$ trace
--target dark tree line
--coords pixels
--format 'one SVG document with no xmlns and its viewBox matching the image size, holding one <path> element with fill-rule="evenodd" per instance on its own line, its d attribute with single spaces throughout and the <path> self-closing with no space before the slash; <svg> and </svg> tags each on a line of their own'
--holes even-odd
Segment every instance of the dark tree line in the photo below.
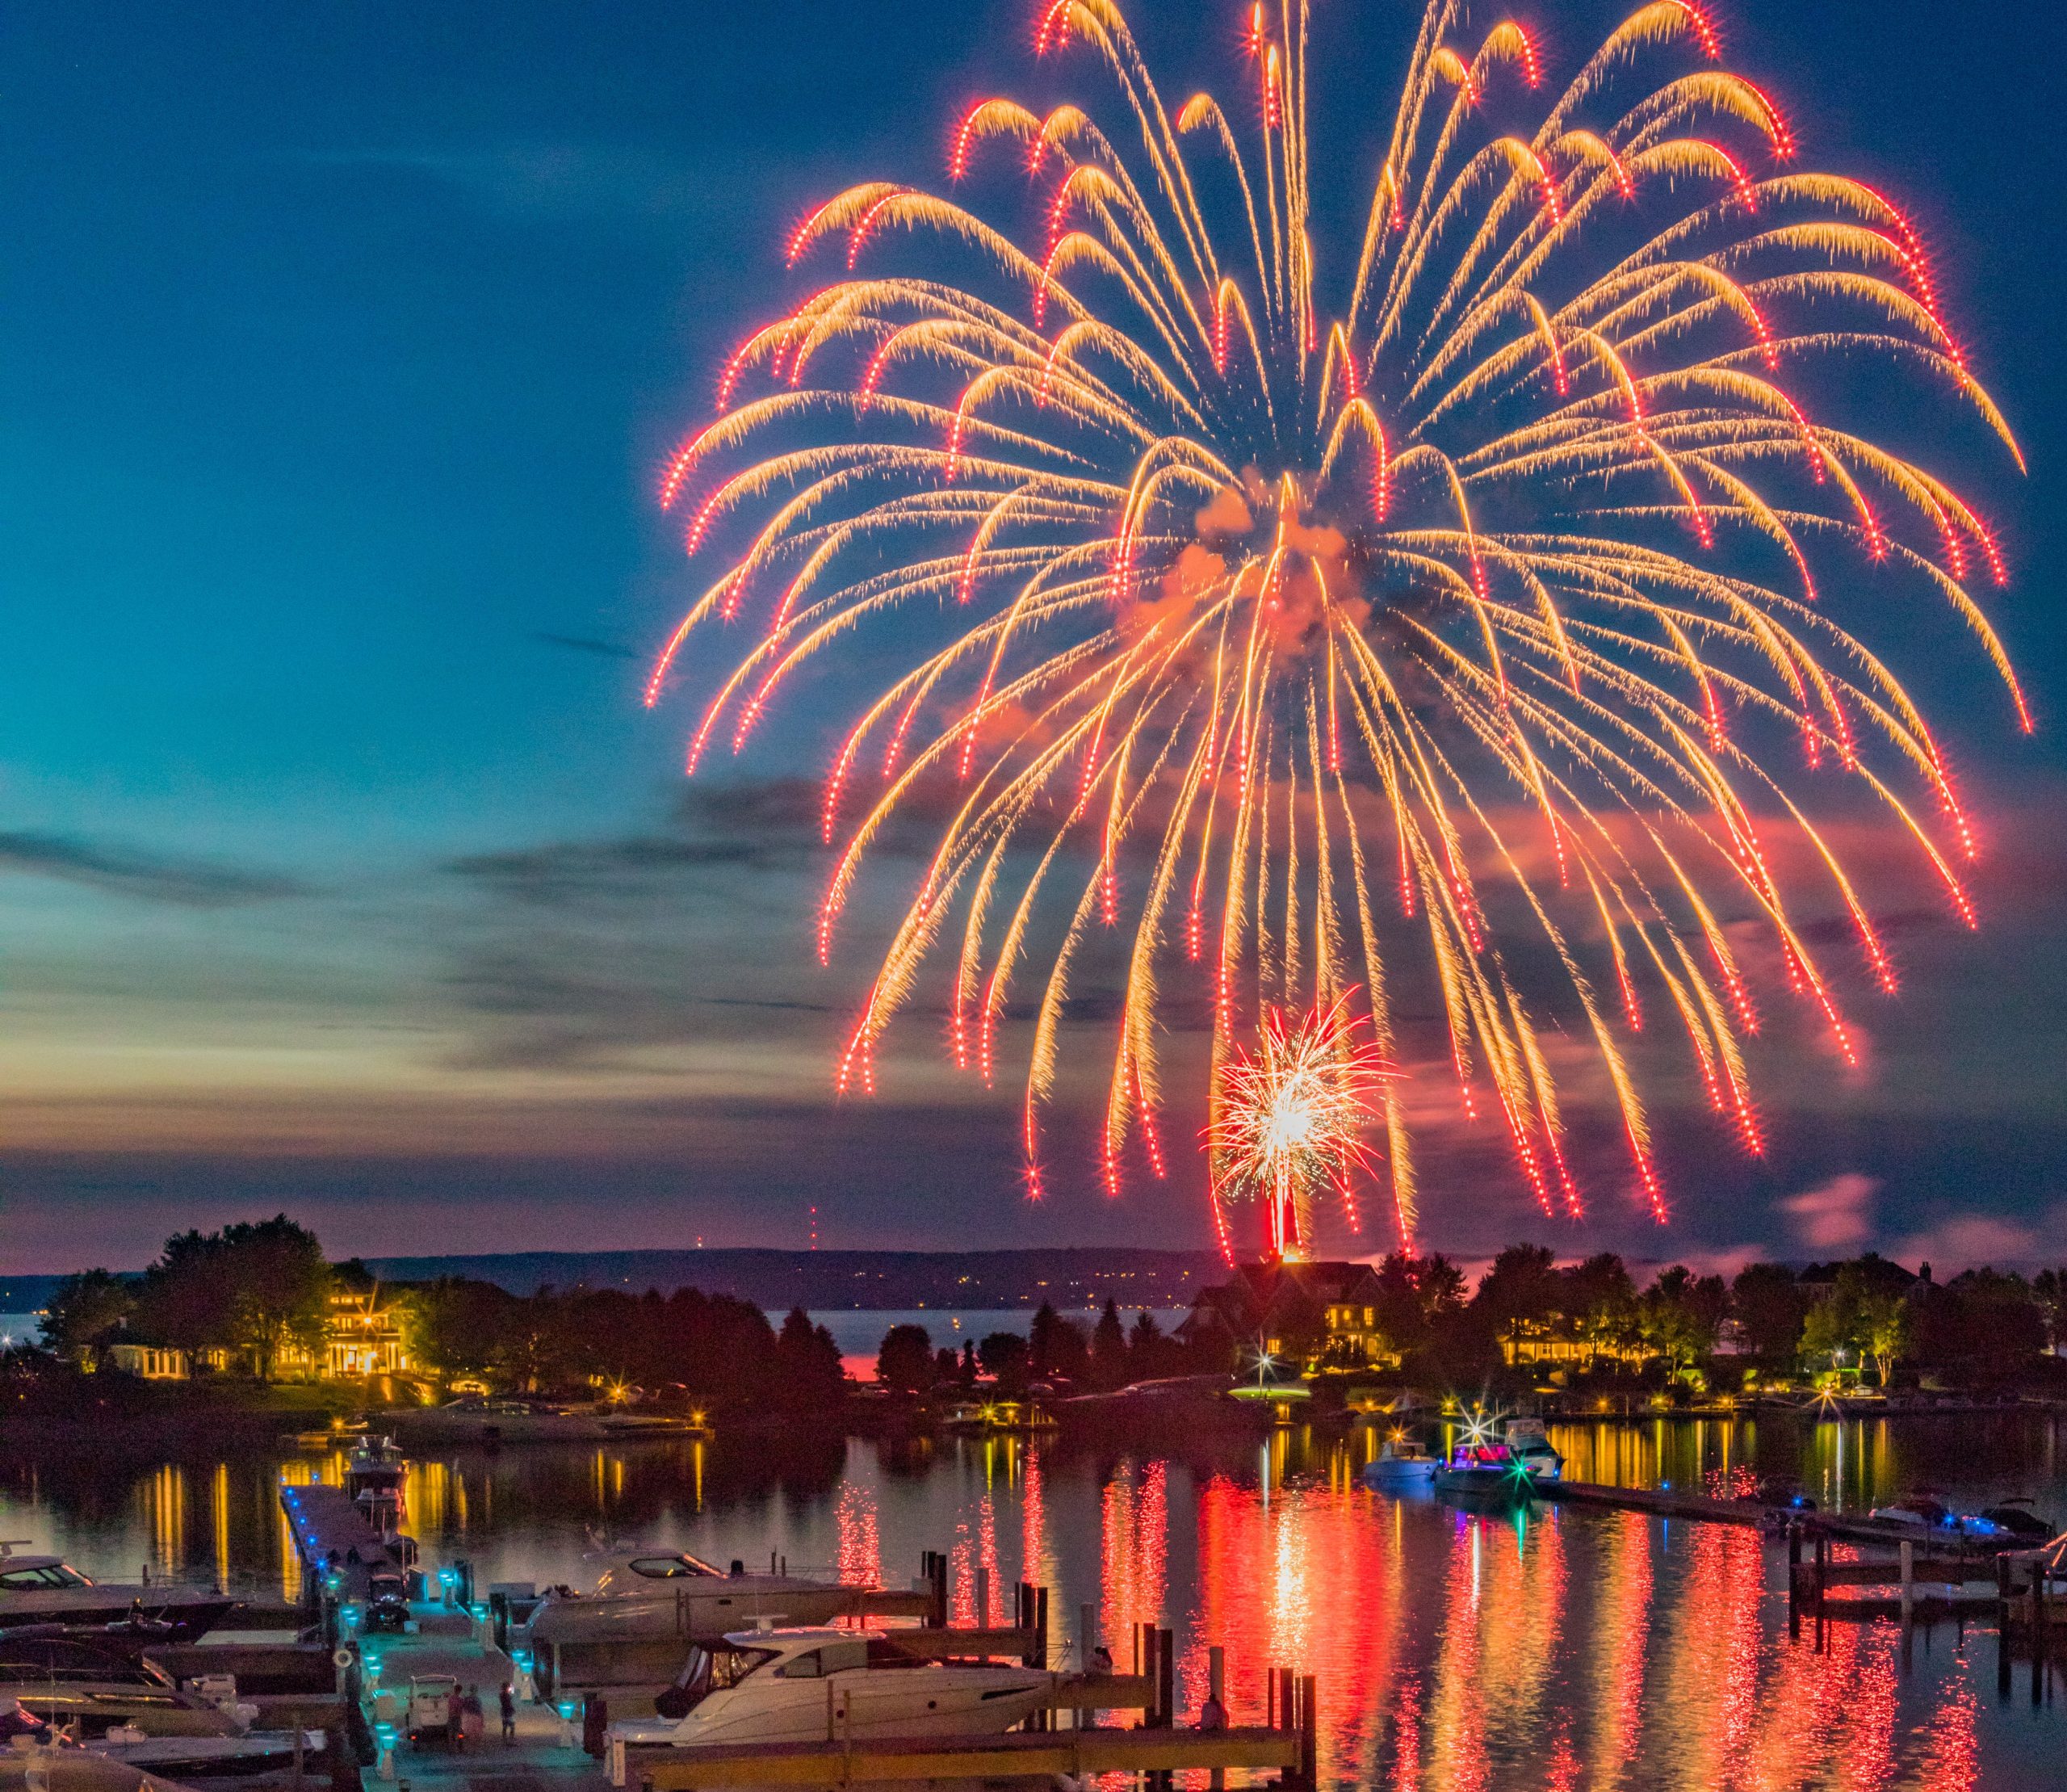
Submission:
<svg viewBox="0 0 2067 1792">
<path fill-rule="evenodd" d="M 1147 1379 L 1221 1369 L 1228 1366 L 1218 1352 L 1203 1353 L 1163 1332 L 1153 1312 L 1142 1309 L 1130 1326 L 1122 1320 L 1115 1301 L 1109 1299 L 1090 1331 L 1046 1303 L 1036 1311 L 1027 1336 L 1002 1331 L 964 1342 L 959 1349 L 935 1346 L 926 1327 L 912 1323 L 894 1326 L 886 1334 L 876 1362 L 878 1383 L 899 1393 L 952 1395 L 975 1389 L 981 1376 L 1003 1394 L 1017 1398 L 1037 1384 L 1080 1391 L 1114 1389 Z"/>
<path fill-rule="evenodd" d="M 724 1412 L 824 1411 L 839 1404 L 844 1383 L 840 1353 L 830 1333 L 797 1308 L 776 1329 L 759 1307 L 732 1297 L 684 1289 L 669 1295 L 576 1289 L 518 1296 L 488 1282 L 452 1278 L 410 1289 L 418 1361 L 444 1380 L 476 1377 L 498 1388 L 529 1394 L 618 1391 Z"/>
</svg>

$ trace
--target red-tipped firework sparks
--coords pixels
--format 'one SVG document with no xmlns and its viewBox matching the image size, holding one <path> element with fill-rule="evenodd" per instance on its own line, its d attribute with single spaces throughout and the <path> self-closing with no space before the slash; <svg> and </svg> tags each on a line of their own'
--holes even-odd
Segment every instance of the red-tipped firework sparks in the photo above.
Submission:
<svg viewBox="0 0 2067 1792">
<path fill-rule="evenodd" d="M 1390 1071 L 1367 1036 L 1346 993 L 1330 1005 L 1291 1020 L 1274 1006 L 1264 1013 L 1255 1050 L 1240 1049 L 1219 1070 L 1208 1139 L 1213 1157 L 1212 1194 L 1218 1234 L 1227 1235 L 1218 1211 L 1227 1200 L 1252 1198 L 1263 1210 L 1265 1255 L 1291 1262 L 1306 1259 L 1313 1238 L 1314 1201 L 1323 1190 L 1331 1190 L 1344 1202 L 1353 1224 L 1355 1181 L 1376 1164 L 1365 1135 L 1376 1123 L 1375 1098 Z"/>
<path fill-rule="evenodd" d="M 1096 1161 L 1101 1180 L 1163 1168 L 1157 1129 L 1171 994 L 1211 1023 L 1210 1093 L 1250 1073 L 1239 1042 L 1305 1038 L 1274 1011 L 1356 1017 L 1371 1052 L 1449 1064 L 1463 1118 L 1506 1127 L 1522 1181 L 1547 1210 L 1580 1211 L 1558 1082 L 1579 1065 L 1627 1151 L 1626 1186 L 1648 1211 L 1666 1211 L 1634 1047 L 1646 1009 L 1645 1062 L 1681 1043 L 1725 1136 L 1759 1142 L 1742 1060 L 1755 980 L 1779 988 L 1849 1054 L 1841 993 L 1896 979 L 1826 812 L 1836 795 L 1848 839 L 1869 811 L 1971 925 L 1959 870 L 1972 842 L 1943 754 L 1893 670 L 1838 619 L 1846 602 L 1879 624 L 1940 601 L 1978 640 L 2029 725 L 2010 664 L 1967 585 L 2002 571 L 1990 529 L 1941 479 L 1826 412 L 1867 385 L 2015 443 L 1944 324 L 1924 241 L 1897 205 L 1863 183 L 1807 170 L 1779 107 L 1727 67 L 1710 12 L 1688 0 L 1643 3 L 1562 82 L 1541 39 L 1512 23 L 1470 37 L 1459 0 L 1435 0 L 1422 18 L 1360 239 L 1317 237 L 1307 170 L 1348 152 L 1310 134 L 1306 6 L 1243 6 L 1235 99 L 1166 104 L 1116 0 L 1043 0 L 1032 23 L 1038 54 L 1108 97 L 1041 112 L 1000 97 L 961 110 L 946 132 L 958 200 L 885 182 L 857 186 L 808 212 L 783 246 L 807 292 L 725 363 L 719 410 L 666 464 L 664 496 L 709 572 L 652 686 L 698 674 L 705 638 L 727 665 L 700 707 L 697 745 L 759 737 L 805 671 L 868 639 L 896 668 L 839 734 L 823 820 L 839 852 L 817 918 L 823 956 L 887 823 L 932 842 L 841 1058 L 841 1086 L 868 1089 L 879 1043 L 933 953 L 952 960 L 954 1060 L 987 1080 L 1022 1003 L 1032 1016 L 1025 1127 L 1031 1189 L 1075 980 L 1121 989 Z M 1369 1092 L 1398 1226 L 1411 1230 L 1417 1198 L 1401 1078 Z M 1405 979 L 1422 977 L 1441 1038 L 1407 1044 L 1393 1006 Z M 1307 1236 L 1277 1202 L 1281 1244 Z"/>
</svg>

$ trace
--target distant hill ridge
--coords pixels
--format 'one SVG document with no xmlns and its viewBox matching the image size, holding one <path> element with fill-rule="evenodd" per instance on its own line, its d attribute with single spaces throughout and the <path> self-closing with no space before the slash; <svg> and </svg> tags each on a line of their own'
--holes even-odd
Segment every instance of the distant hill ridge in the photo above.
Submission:
<svg viewBox="0 0 2067 1792">
<path fill-rule="evenodd" d="M 567 1253 L 546 1252 L 364 1259 L 367 1268 L 389 1282 L 417 1282 L 455 1275 L 488 1282 L 520 1295 L 546 1287 L 618 1287 L 639 1293 L 693 1286 L 709 1294 L 728 1294 L 764 1307 L 894 1310 L 924 1307 L 987 1308 L 1037 1307 L 1045 1299 L 1062 1308 L 1102 1304 L 1109 1297 L 1128 1306 L 1187 1307 L 1197 1289 L 1222 1279 L 1221 1260 L 1211 1252 L 1088 1247 L 943 1253 L 743 1249 Z"/>
</svg>

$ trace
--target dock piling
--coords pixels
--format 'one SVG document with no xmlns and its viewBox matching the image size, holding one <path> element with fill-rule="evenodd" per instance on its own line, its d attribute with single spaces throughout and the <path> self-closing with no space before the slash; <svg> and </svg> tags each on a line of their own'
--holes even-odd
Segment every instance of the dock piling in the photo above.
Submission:
<svg viewBox="0 0 2067 1792">
<path fill-rule="evenodd" d="M 1998 1659 L 1997 1681 L 1998 1701 L 2006 1702 L 2011 1695 L 2012 1684 L 2010 1631 L 2012 1609 L 2011 1564 L 2006 1553 L 1996 1558 Z"/>
</svg>

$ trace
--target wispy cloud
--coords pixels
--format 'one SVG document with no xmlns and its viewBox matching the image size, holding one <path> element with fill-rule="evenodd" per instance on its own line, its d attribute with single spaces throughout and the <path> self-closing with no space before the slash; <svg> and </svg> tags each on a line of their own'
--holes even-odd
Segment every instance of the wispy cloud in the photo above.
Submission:
<svg viewBox="0 0 2067 1792">
<path fill-rule="evenodd" d="M 308 895 L 308 887 L 297 880 L 275 874 L 255 872 L 209 862 L 99 844 L 65 835 L 19 831 L 0 833 L 0 869 L 47 877 L 143 900 L 192 908 L 224 908 Z"/>
<path fill-rule="evenodd" d="M 1880 1185 L 1875 1177 L 1847 1171 L 1778 1202 L 1779 1207 L 1788 1215 L 1800 1243 L 1811 1251 L 1848 1253 L 1865 1246 L 1874 1236 L 1873 1204 Z"/>
</svg>

